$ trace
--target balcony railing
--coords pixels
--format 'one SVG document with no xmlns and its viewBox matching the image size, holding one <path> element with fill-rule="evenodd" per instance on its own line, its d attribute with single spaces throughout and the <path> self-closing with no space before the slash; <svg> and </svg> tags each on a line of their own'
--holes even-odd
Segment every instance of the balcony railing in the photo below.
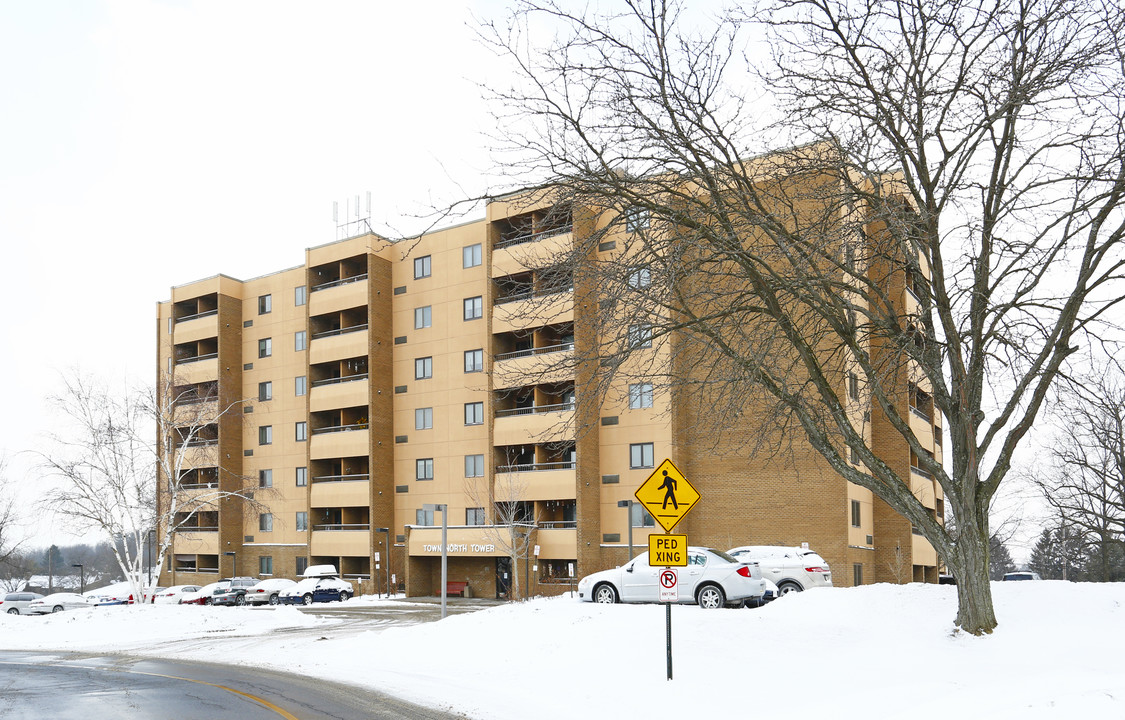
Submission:
<svg viewBox="0 0 1125 720">
<path fill-rule="evenodd" d="M 561 286 L 543 288 L 535 290 L 516 293 L 496 298 L 493 305 L 499 305 L 524 300 L 536 298 L 543 298 L 562 293 L 573 292 L 573 285 L 559 285 Z"/>
<path fill-rule="evenodd" d="M 573 342 L 560 344 L 497 354 L 495 360 L 502 360 L 558 352 L 573 350 L 574 346 Z"/>
<path fill-rule="evenodd" d="M 538 527 L 542 529 L 573 529 L 577 527 L 577 521 L 547 521 L 538 523 Z"/>
<path fill-rule="evenodd" d="M 362 524 L 329 524 L 313 525 L 313 531 L 362 531 L 370 529 L 370 523 L 364 523 Z"/>
<path fill-rule="evenodd" d="M 512 416 L 536 414 L 552 412 L 562 412 L 572 410 L 576 407 L 573 401 L 568 403 L 544 405 L 518 408 L 500 409 L 495 412 L 496 417 Z"/>
<path fill-rule="evenodd" d="M 205 317 L 217 315 L 219 310 L 215 309 L 180 317 L 175 320 L 175 324 Z"/>
<path fill-rule="evenodd" d="M 910 412 L 916 416 L 928 422 L 932 422 L 932 416 L 926 412 L 916 407 L 910 405 Z"/>
<path fill-rule="evenodd" d="M 912 464 L 911 469 L 912 473 L 920 476 L 925 478 L 929 480 L 933 480 L 933 475 L 929 472 L 923 469 L 913 465 Z"/>
<path fill-rule="evenodd" d="M 312 286 L 311 291 L 314 292 L 335 287 L 366 280 L 369 276 L 366 273 L 328 282 Z"/>
<path fill-rule="evenodd" d="M 182 490 L 214 489 L 218 487 L 218 482 L 204 482 L 202 483 L 185 483 L 179 484 L 178 488 Z"/>
<path fill-rule="evenodd" d="M 211 532 L 218 532 L 218 526 L 182 526 L 176 530 L 181 533 Z"/>
<path fill-rule="evenodd" d="M 312 335 L 312 339 L 318 339 L 350 333 L 354 332 L 363 331 L 368 329 L 368 324 L 366 323 L 315 333 Z"/>
<path fill-rule="evenodd" d="M 358 373 L 356 374 L 319 380 L 315 380 L 311 383 L 313 387 L 319 387 L 336 384 L 368 379 L 368 373 Z"/>
<path fill-rule="evenodd" d="M 353 424 L 330 426 L 318 428 L 312 430 L 313 435 L 360 430 L 364 430 L 369 427 L 368 423 L 356 423 Z"/>
<path fill-rule="evenodd" d="M 495 471 L 499 473 L 524 472 L 530 472 L 565 469 L 574 469 L 576 463 L 573 461 L 566 461 L 562 462 L 523 463 L 508 465 L 496 466 Z"/>
<path fill-rule="evenodd" d="M 535 242 L 545 238 L 560 235 L 571 232 L 573 228 L 573 225 L 568 225 L 510 237 L 503 237 L 494 244 L 494 249 L 501 249 L 531 242 Z"/>
<path fill-rule="evenodd" d="M 352 482 L 368 481 L 371 474 L 365 473 L 361 474 L 322 475 L 312 477 L 312 483 Z"/>
<path fill-rule="evenodd" d="M 179 443 L 177 447 L 184 448 L 212 447 L 219 445 L 219 440 L 217 439 L 195 438 L 189 441 Z"/>
<path fill-rule="evenodd" d="M 217 358 L 218 354 L 217 353 L 211 353 L 181 358 L 176 358 L 175 364 L 179 365 L 192 363 Z"/>
</svg>

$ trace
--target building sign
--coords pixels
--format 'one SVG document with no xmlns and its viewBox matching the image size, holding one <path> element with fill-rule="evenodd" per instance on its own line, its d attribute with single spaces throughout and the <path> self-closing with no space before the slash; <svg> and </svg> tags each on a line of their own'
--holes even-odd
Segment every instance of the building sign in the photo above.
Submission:
<svg viewBox="0 0 1125 720">
<path fill-rule="evenodd" d="M 446 554 L 490 554 L 496 552 L 496 546 L 492 544 L 462 543 L 449 543 L 446 547 Z M 442 553 L 442 546 L 439 544 L 423 544 L 422 547 L 423 552 L 430 553 Z"/>
</svg>

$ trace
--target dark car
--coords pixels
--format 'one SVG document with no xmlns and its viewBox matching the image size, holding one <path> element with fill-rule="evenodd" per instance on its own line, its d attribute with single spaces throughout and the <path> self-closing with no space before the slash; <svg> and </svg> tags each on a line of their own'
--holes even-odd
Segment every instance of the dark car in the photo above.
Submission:
<svg viewBox="0 0 1125 720">
<path fill-rule="evenodd" d="M 214 590 L 211 599 L 211 605 L 244 605 L 246 590 L 258 582 L 256 579 L 247 577 L 237 577 L 221 580 L 219 587 Z"/>
</svg>

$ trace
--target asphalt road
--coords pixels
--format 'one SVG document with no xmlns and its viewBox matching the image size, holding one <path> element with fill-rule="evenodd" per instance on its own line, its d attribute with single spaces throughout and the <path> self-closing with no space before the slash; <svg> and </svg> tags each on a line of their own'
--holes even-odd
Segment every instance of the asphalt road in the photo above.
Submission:
<svg viewBox="0 0 1125 720">
<path fill-rule="evenodd" d="M 235 717 L 239 720 L 453 720 L 464 715 L 423 708 L 370 690 L 249 667 L 114 655 L 0 651 L 0 718 L 6 720 L 228 720 Z M 345 635 L 397 625 L 411 625 L 440 619 L 440 606 L 434 599 L 414 599 L 388 607 L 327 604 L 301 610 L 345 621 L 340 626 L 293 629 L 285 632 Z M 449 614 L 472 612 L 498 603 L 490 600 L 459 599 L 449 604 Z M 254 638 L 228 639 L 221 651 L 236 654 L 252 651 Z M 191 647 L 195 641 L 185 640 L 168 644 Z"/>
</svg>

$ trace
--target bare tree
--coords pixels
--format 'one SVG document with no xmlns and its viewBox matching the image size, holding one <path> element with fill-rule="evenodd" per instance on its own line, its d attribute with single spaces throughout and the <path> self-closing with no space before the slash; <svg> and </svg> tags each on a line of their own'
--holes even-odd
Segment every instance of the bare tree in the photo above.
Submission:
<svg viewBox="0 0 1125 720">
<path fill-rule="evenodd" d="M 539 524 L 534 502 L 528 501 L 529 478 L 528 473 L 523 471 L 526 465 L 509 453 L 506 466 L 495 469 L 491 483 L 466 481 L 466 496 L 474 505 L 485 509 L 487 525 L 481 526 L 482 537 L 492 542 L 507 555 L 511 563 L 512 580 L 508 599 L 515 600 L 525 599 L 525 590 L 521 587 L 519 569 L 521 561 L 525 566 L 529 563 L 533 532 Z"/>
<path fill-rule="evenodd" d="M 6 563 L 18 553 L 21 543 L 16 534 L 18 518 L 14 499 L 10 494 L 6 472 L 7 468 L 7 459 L 0 456 L 0 563 Z"/>
<path fill-rule="evenodd" d="M 1087 567 L 1087 576 L 1108 581 L 1114 575 L 1117 549 L 1125 538 L 1125 382 L 1119 372 L 1107 368 L 1103 371 L 1079 378 L 1065 386 L 1055 410 L 1060 428 L 1058 436 L 1047 452 L 1052 462 L 1035 476 L 1035 481 L 1061 521 L 1061 527 L 1073 528 L 1072 532 L 1086 537 L 1090 545 L 1092 559 L 1099 567 Z"/>
<path fill-rule="evenodd" d="M 556 277 L 574 282 L 576 306 L 595 310 L 599 319 L 575 327 L 578 367 L 592 367 L 580 397 L 632 374 L 657 377 L 685 403 L 693 397 L 717 429 L 753 416 L 771 437 L 747 441 L 751 450 L 782 446 L 798 433 L 845 479 L 871 490 L 914 525 L 958 578 L 958 626 L 968 633 L 989 633 L 996 624 L 989 583 L 989 506 L 1057 377 L 1083 342 L 1104 332 L 1111 310 L 1121 302 L 1125 126 L 1121 7 L 1095 0 L 1003 0 L 985 5 L 954 0 L 779 0 L 704 22 L 673 0 L 627 1 L 620 12 L 572 11 L 550 0 L 521 1 L 504 22 L 485 23 L 481 34 L 522 73 L 512 87 L 496 87 L 502 148 L 523 164 L 511 177 L 522 186 L 541 187 L 574 215 L 576 248 L 556 264 Z M 890 464 L 874 450 L 864 417 L 849 401 L 847 373 L 855 373 L 859 395 L 909 447 L 919 469 L 939 482 L 960 530 L 955 539 L 911 490 L 910 470 Z M 951 467 L 935 460 L 910 426 L 906 394 L 947 418 Z M 675 341 L 680 362 L 638 368 L 643 348 Z M 759 30 L 769 43 L 771 61 L 753 53 Z M 796 148 L 755 157 L 754 152 L 788 143 Z"/>
<path fill-rule="evenodd" d="M 177 530 L 193 527 L 199 513 L 217 509 L 219 501 L 234 497 L 255 508 L 254 485 L 241 478 L 226 488 L 201 477 L 195 469 L 201 454 L 216 444 L 215 425 L 223 415 L 240 412 L 241 403 L 219 408 L 211 387 L 196 385 L 177 386 L 172 376 L 162 377 L 162 388 L 115 393 L 88 377 L 75 374 L 64 378 L 65 391 L 52 400 L 67 426 L 52 436 L 54 449 L 38 454 L 42 471 L 59 482 L 44 493 L 45 506 L 73 521 L 79 529 L 100 531 L 108 539 L 118 565 L 137 599 L 150 597 L 160 575 L 157 570 L 146 583 L 146 550 L 152 532 L 160 538 L 154 554 L 148 561 L 160 569 Z"/>
</svg>

